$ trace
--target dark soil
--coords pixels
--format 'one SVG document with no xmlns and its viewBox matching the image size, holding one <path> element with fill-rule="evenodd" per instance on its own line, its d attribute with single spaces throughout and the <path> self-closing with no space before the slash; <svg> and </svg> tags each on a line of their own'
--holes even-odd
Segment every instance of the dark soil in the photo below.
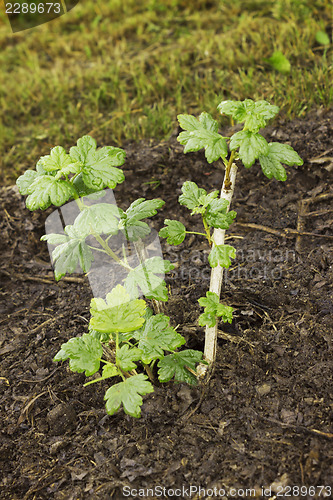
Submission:
<svg viewBox="0 0 333 500">
<path fill-rule="evenodd" d="M 92 293 L 86 277 L 75 275 L 55 283 L 46 246 L 39 241 L 48 213 L 29 213 L 15 188 L 2 188 L 0 200 L 1 215 L 0 268 L 1 290 L 0 312 L 1 396 L 1 499 L 78 499 L 139 498 L 150 493 L 150 498 L 189 498 L 186 493 L 172 490 L 191 486 L 224 489 L 227 497 L 230 488 L 256 489 L 256 498 L 329 498 L 329 490 L 289 491 L 286 486 L 330 486 L 333 477 L 332 432 L 332 333 L 333 327 L 332 276 L 332 200 L 333 112 L 319 111 L 302 120 L 270 126 L 265 135 L 268 139 L 290 143 L 304 159 L 303 167 L 288 168 L 288 180 L 284 183 L 266 179 L 257 165 L 248 170 L 240 168 L 232 207 L 239 213 L 229 235 L 243 237 L 229 240 L 237 249 L 237 260 L 225 276 L 222 300 L 236 309 L 232 325 L 220 324 L 217 360 L 214 373 L 208 383 L 193 388 L 183 385 L 166 384 L 145 398 L 141 420 L 133 419 L 120 411 L 113 417 L 106 415 L 103 398 L 107 383 L 83 387 L 85 375 L 69 372 L 68 363 L 56 364 L 51 360 L 63 342 L 86 331 Z M 126 182 L 115 190 L 118 205 L 125 209 L 136 197 L 163 198 L 167 203 L 154 220 L 155 229 L 162 227 L 164 218 L 178 218 L 194 230 L 200 230 L 199 221 L 176 203 L 184 180 L 192 180 L 208 190 L 219 189 L 222 181 L 222 171 L 206 163 L 201 153 L 184 155 L 174 136 L 169 142 L 127 145 Z M 201 238 L 190 237 L 179 247 L 164 245 L 165 257 L 180 265 L 167 279 L 170 289 L 170 300 L 165 306 L 165 312 L 186 338 L 188 347 L 203 350 L 204 330 L 196 324 L 201 311 L 196 300 L 207 292 L 209 284 L 208 249 Z M 159 490 L 143 492 L 133 490 L 165 486 L 165 495 L 159 495 Z M 229 493 L 229 498 L 251 498 L 241 491 Z M 304 205 L 306 215 L 300 214 L 300 201 L 309 198 L 310 202 Z M 209 498 L 210 490 L 200 496 L 193 493 L 192 498 Z M 263 496 L 262 486 L 273 491 Z M 297 237 L 296 229 L 309 234 Z M 215 498 L 224 498 L 222 490 Z"/>
</svg>

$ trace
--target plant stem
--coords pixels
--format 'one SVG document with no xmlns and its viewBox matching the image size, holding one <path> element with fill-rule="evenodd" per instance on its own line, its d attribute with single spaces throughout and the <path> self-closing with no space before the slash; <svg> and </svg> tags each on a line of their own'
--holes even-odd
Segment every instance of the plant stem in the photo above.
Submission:
<svg viewBox="0 0 333 500">
<path fill-rule="evenodd" d="M 234 190 L 237 171 L 237 164 L 230 162 L 233 156 L 233 152 L 231 154 L 227 170 L 226 168 L 224 179 L 221 190 L 220 198 L 228 201 L 229 203 L 227 211 L 229 211 Z M 217 331 L 217 320 L 216 325 L 213 327 L 206 326 L 205 337 L 204 358 L 210 365 L 215 361 L 216 353 Z M 210 284 L 210 291 L 216 293 L 220 298 L 223 276 L 223 267 L 219 266 L 212 268 Z M 219 229 L 215 229 L 213 235 L 213 246 L 218 245 L 223 245 L 225 238 L 225 230 Z M 207 373 L 207 365 L 202 364 L 198 366 L 198 373 L 201 378 Z"/>
<path fill-rule="evenodd" d="M 192 234 L 201 235 L 207 237 L 207 234 L 206 233 L 202 233 L 193 231 L 186 231 L 186 234 Z"/>
<path fill-rule="evenodd" d="M 93 235 L 98 242 L 109 256 L 113 259 L 119 264 L 125 268 L 129 271 L 133 270 L 132 269 L 129 265 L 123 262 L 110 248 L 106 242 L 105 242 L 101 236 L 94 232 L 92 232 Z"/>
<path fill-rule="evenodd" d="M 210 229 L 204 217 L 204 215 L 202 218 L 204 227 L 206 232 L 206 236 L 208 241 L 211 247 L 212 243 L 210 231 Z"/>
</svg>

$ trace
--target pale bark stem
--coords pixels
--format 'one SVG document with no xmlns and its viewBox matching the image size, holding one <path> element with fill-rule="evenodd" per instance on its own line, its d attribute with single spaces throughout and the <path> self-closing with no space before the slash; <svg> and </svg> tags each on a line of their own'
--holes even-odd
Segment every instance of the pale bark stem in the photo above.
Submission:
<svg viewBox="0 0 333 500">
<path fill-rule="evenodd" d="M 206 326 L 205 336 L 204 359 L 211 365 L 215 360 L 216 354 L 217 332 L 217 321 L 215 327 L 210 327 Z M 237 171 L 237 166 L 234 162 L 231 166 L 229 175 L 230 183 L 229 189 L 226 189 L 225 185 L 226 181 L 226 173 L 225 175 L 221 190 L 220 198 L 228 201 L 229 203 L 227 211 L 229 211 L 234 190 Z M 212 268 L 210 284 L 210 292 L 215 292 L 220 298 L 223 276 L 223 267 L 219 266 Z M 223 245 L 225 238 L 225 230 L 219 229 L 215 229 L 213 235 L 213 240 L 216 245 Z M 200 364 L 197 368 L 198 376 L 202 377 L 206 374 L 208 367 L 207 365 Z"/>
</svg>

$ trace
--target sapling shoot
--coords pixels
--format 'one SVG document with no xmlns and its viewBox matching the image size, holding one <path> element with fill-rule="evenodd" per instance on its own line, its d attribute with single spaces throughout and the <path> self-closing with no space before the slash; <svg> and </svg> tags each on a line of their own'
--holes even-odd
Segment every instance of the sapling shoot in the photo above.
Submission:
<svg viewBox="0 0 333 500">
<path fill-rule="evenodd" d="M 186 181 L 181 189 L 183 193 L 179 198 L 179 202 L 191 210 L 191 215 L 201 215 L 203 225 L 203 233 L 188 232 L 180 221 L 165 220 L 165 227 L 159 232 L 160 236 L 167 238 L 168 243 L 176 245 L 181 244 L 187 234 L 201 234 L 206 238 L 211 249 L 208 259 L 212 268 L 209 292 L 199 299 L 199 303 L 204 309 L 204 313 L 199 316 L 199 325 L 206 327 L 205 336 L 204 358 L 210 365 L 216 360 L 217 318 L 221 317 L 221 321 L 231 323 L 233 308 L 220 303 L 220 298 L 224 267 L 228 268 L 236 254 L 236 248 L 225 244 L 225 232 L 229 227 L 236 215 L 235 211 L 229 211 L 234 191 L 237 171 L 237 162 L 241 162 L 248 169 L 258 160 L 265 176 L 270 179 L 274 178 L 280 181 L 285 181 L 287 176 L 286 171 L 282 164 L 290 166 L 303 164 L 302 160 L 290 145 L 273 142 L 269 143 L 258 131 L 266 126 L 267 121 L 278 113 L 279 108 L 263 100 L 255 102 L 249 98 L 243 101 L 222 101 L 217 108 L 221 114 L 231 116 L 234 122 L 244 124 L 242 129 L 229 137 L 224 137 L 218 133 L 218 122 L 214 120 L 210 114 L 203 112 L 198 119 L 191 115 L 182 114 L 178 116 L 179 124 L 184 131 L 179 134 L 178 141 L 184 146 L 184 153 L 199 151 L 204 148 L 206 160 L 210 163 L 222 159 L 225 167 L 225 173 L 219 199 L 217 190 L 209 194 L 203 189 L 198 187 L 195 183 Z M 204 376 L 208 365 L 200 364 L 197 370 L 200 376 Z"/>
<path fill-rule="evenodd" d="M 125 278 L 108 292 L 105 298 L 92 298 L 90 306 L 91 315 L 88 332 L 79 337 L 72 338 L 63 344 L 53 361 L 69 360 L 70 369 L 75 372 L 84 372 L 87 377 L 95 376 L 87 385 L 110 379 L 117 381 L 105 392 L 106 410 L 112 416 L 122 405 L 125 412 L 134 417 L 141 417 L 142 396 L 154 391 L 153 384 L 169 381 L 174 378 L 175 382 L 197 383 L 196 366 L 202 359 L 202 352 L 189 349 L 178 351 L 185 343 L 185 338 L 169 325 L 169 317 L 163 314 L 155 314 L 142 297 L 152 300 L 153 305 L 169 300 L 163 275 L 174 268 L 169 261 L 155 255 L 151 257 L 147 254 L 143 240 L 152 231 L 144 220 L 154 216 L 165 203 L 160 199 L 146 200 L 142 198 L 136 199 L 125 211 L 113 204 L 103 203 L 91 204 L 91 199 L 101 200 L 105 188 L 114 188 L 124 180 L 124 173 L 119 167 L 125 162 L 125 152 L 119 148 L 110 147 L 96 148 L 96 141 L 89 136 L 84 136 L 67 152 L 60 146 L 53 148 L 49 155 L 42 157 L 34 170 L 28 170 L 16 181 L 22 195 L 27 195 L 26 204 L 30 210 L 45 209 L 52 205 L 61 206 L 70 200 L 75 200 L 78 206 L 78 214 L 73 223 L 66 226 L 61 234 L 52 233 L 42 236 L 42 240 L 55 247 L 52 252 L 55 277 L 57 281 L 69 273 L 74 273 L 78 265 L 85 274 L 90 271 L 97 251 L 116 263 L 125 273 Z M 132 243 L 138 254 L 134 259 L 125 250 Z M 117 236 L 124 240 L 120 250 L 112 244 Z"/>
</svg>

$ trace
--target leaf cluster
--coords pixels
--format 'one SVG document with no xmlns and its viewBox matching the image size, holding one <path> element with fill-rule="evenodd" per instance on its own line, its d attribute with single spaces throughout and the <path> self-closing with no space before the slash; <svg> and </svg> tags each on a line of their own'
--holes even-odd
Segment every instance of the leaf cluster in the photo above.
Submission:
<svg viewBox="0 0 333 500">
<path fill-rule="evenodd" d="M 194 350 L 177 351 L 185 342 L 185 338 L 169 325 L 169 317 L 162 314 L 153 315 L 143 299 L 132 299 L 125 287 L 118 285 L 107 295 L 105 301 L 99 298 L 91 300 L 91 319 L 89 325 L 89 333 L 72 339 L 62 345 L 60 350 L 54 358 L 54 362 L 69 359 L 71 371 L 80 373 L 84 372 L 87 377 L 93 376 L 101 369 L 101 374 L 85 385 L 112 378 L 122 380 L 112 385 L 105 393 L 106 407 L 107 412 L 112 415 L 123 405 L 125 413 L 137 418 L 141 415 L 142 396 L 154 391 L 152 383 L 144 373 L 138 373 L 140 365 L 152 367 L 146 371 L 151 374 L 154 365 L 157 361 L 157 374 L 159 382 L 166 382 L 172 379 L 176 382 L 184 382 L 196 385 L 195 366 L 202 360 L 202 353 Z M 112 355 L 107 354 L 112 350 Z"/>
<path fill-rule="evenodd" d="M 32 211 L 38 209 L 44 210 L 51 205 L 60 206 L 71 199 L 85 196 L 108 187 L 113 189 L 118 184 L 124 181 L 123 171 L 119 167 L 125 162 L 125 151 L 119 148 L 108 146 L 97 148 L 96 140 L 87 135 L 79 139 L 76 146 L 72 147 L 68 154 L 62 146 L 52 148 L 49 155 L 43 156 L 38 162 L 35 170 L 28 170 L 16 180 L 21 195 L 27 195 L 26 204 L 27 208 Z"/>
<path fill-rule="evenodd" d="M 228 140 L 230 152 L 238 153 L 238 157 L 246 168 L 250 168 L 258 159 L 263 172 L 269 179 L 274 178 L 280 181 L 286 180 L 286 171 L 282 164 L 289 166 L 295 165 L 299 166 L 303 164 L 302 160 L 290 145 L 274 142 L 270 143 L 258 132 L 278 113 L 279 108 L 263 100 L 255 102 L 249 98 L 242 101 L 223 101 L 217 106 L 220 113 L 231 117 L 235 122 L 244 124 L 242 130 L 234 134 L 230 139 L 222 136 L 218 132 L 218 124 L 208 113 L 202 113 L 198 120 L 192 115 L 178 115 L 179 124 L 185 131 L 179 134 L 178 141 L 185 146 L 184 153 L 198 151 L 204 147 L 206 159 L 210 163 L 222 159 L 226 166 L 228 165 L 227 157 L 228 153 Z"/>
</svg>

